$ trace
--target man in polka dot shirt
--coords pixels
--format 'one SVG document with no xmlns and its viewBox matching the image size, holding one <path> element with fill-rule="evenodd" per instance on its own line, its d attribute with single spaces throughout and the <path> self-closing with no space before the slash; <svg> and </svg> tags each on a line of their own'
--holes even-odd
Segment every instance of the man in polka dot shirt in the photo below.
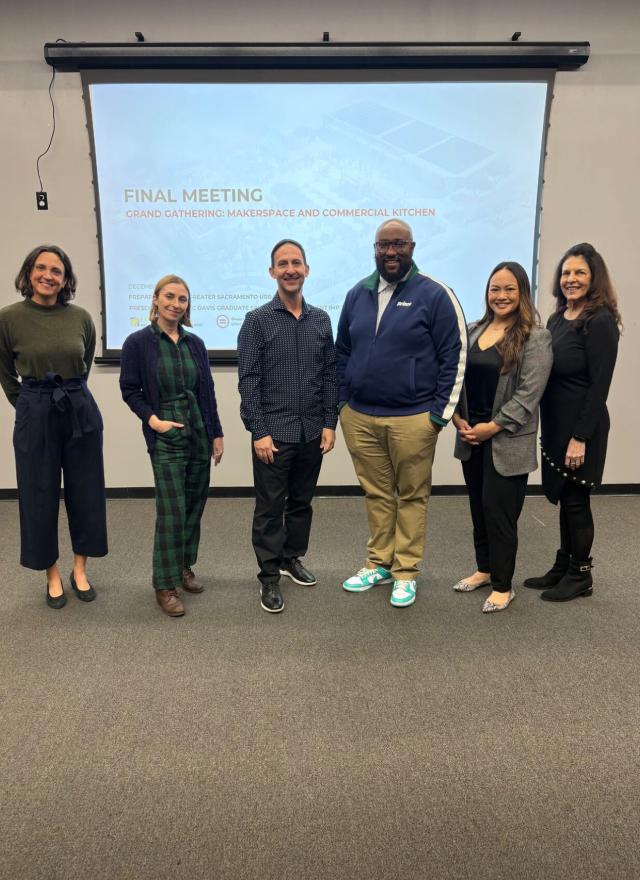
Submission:
<svg viewBox="0 0 640 880">
<path fill-rule="evenodd" d="M 322 464 L 322 456 L 334 448 L 337 419 L 337 396 L 335 366 L 335 349 L 329 316 L 322 310 L 309 305 L 303 298 L 302 291 L 309 269 L 303 247 L 296 241 L 286 239 L 277 243 L 272 250 L 269 272 L 277 284 L 277 292 L 271 301 L 247 314 L 238 338 L 239 385 L 242 419 L 252 438 L 253 473 L 256 496 L 252 533 L 252 540 L 259 567 L 261 607 L 271 613 L 282 612 L 284 605 L 279 582 L 281 574 L 304 586 L 313 586 L 317 579 L 299 560 L 307 552 L 312 516 L 311 502 Z"/>
</svg>

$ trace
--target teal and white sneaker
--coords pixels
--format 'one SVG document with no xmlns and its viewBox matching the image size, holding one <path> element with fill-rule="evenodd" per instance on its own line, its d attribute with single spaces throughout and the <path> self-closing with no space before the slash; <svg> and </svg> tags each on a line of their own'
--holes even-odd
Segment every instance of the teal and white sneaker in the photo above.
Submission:
<svg viewBox="0 0 640 880">
<path fill-rule="evenodd" d="M 373 569 L 363 568 L 358 571 L 357 574 L 347 579 L 342 585 L 346 591 L 355 592 L 365 591 L 376 585 L 393 583 L 393 579 L 389 570 L 382 567 L 377 567 Z"/>
<path fill-rule="evenodd" d="M 416 594 L 416 580 L 395 580 L 392 591 L 390 601 L 391 605 L 398 607 L 405 607 L 411 605 L 415 602 Z"/>
</svg>

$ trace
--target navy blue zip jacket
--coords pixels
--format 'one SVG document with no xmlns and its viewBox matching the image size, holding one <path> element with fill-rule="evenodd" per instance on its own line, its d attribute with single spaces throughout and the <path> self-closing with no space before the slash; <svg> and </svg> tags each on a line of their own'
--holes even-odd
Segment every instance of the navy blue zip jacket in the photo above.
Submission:
<svg viewBox="0 0 640 880">
<path fill-rule="evenodd" d="M 128 336 L 123 345 L 121 356 L 120 389 L 124 400 L 135 414 L 141 419 L 148 452 L 152 453 L 155 447 L 156 433 L 148 424 L 149 417 L 160 412 L 160 395 L 157 375 L 159 352 L 159 336 L 148 326 Z M 186 341 L 199 372 L 199 385 L 197 398 L 209 439 L 224 436 L 218 416 L 214 386 L 205 345 L 199 337 L 185 330 Z"/>
<path fill-rule="evenodd" d="M 451 288 L 422 273 L 414 263 L 406 279 L 398 283 L 376 331 L 379 276 L 377 271 L 354 286 L 347 294 L 339 322 L 336 342 L 339 402 L 348 402 L 352 409 L 368 415 L 399 416 L 428 412 L 434 422 L 445 426 L 452 416 L 460 394 L 465 370 L 467 350 L 466 322 L 461 307 Z"/>
</svg>

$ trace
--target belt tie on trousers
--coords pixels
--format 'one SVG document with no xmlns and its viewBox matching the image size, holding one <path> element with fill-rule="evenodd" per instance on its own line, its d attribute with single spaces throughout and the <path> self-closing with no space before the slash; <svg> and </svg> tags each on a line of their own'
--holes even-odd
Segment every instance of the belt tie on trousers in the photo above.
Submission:
<svg viewBox="0 0 640 880">
<path fill-rule="evenodd" d="M 51 407 L 62 413 L 67 413 L 71 421 L 72 439 L 76 440 L 89 433 L 96 430 L 99 426 L 84 419 L 82 425 L 78 415 L 88 395 L 86 381 L 84 377 L 64 379 L 58 374 L 47 372 L 43 381 L 29 378 L 22 380 L 20 393 L 37 394 L 39 399 L 44 395 L 49 395 Z M 43 433 L 39 439 L 38 448 L 32 451 L 37 455 L 43 454 L 48 445 L 49 433 L 49 422 L 45 419 Z M 40 487 L 45 490 L 48 486 L 48 481 L 45 476 L 43 483 Z"/>
</svg>

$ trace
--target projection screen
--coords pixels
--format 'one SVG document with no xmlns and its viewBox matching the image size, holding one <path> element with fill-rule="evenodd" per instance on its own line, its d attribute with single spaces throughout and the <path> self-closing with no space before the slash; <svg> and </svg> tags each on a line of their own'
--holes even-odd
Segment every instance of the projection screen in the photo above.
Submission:
<svg viewBox="0 0 640 880">
<path fill-rule="evenodd" d="M 147 323 L 151 293 L 158 278 L 171 272 L 186 278 L 192 293 L 192 326 L 215 358 L 234 359 L 238 331 L 246 312 L 270 299 L 276 290 L 268 272 L 270 249 L 281 238 L 295 238 L 305 246 L 310 270 L 304 292 L 308 301 L 328 311 L 335 328 L 346 291 L 374 269 L 372 244 L 378 224 L 397 217 L 411 224 L 416 242 L 415 258 L 420 268 L 454 288 L 469 320 L 480 316 L 487 274 L 499 260 L 518 260 L 535 277 L 542 162 L 552 74 L 547 71 L 473 76 L 466 80 L 417 79 L 414 73 L 386 71 L 355 75 L 335 74 L 336 82 L 300 71 L 294 74 L 248 74 L 244 82 L 235 74 L 215 82 L 128 80 L 125 75 L 83 73 L 92 139 L 103 288 L 103 355 L 118 355 L 126 335 Z"/>
</svg>

